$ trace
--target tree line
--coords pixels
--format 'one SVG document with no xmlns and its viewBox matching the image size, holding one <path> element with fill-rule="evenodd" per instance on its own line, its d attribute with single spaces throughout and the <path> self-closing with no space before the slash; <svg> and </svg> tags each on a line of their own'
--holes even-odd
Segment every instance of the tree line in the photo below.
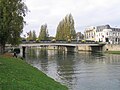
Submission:
<svg viewBox="0 0 120 90">
<path fill-rule="evenodd" d="M 67 14 L 69 15 L 66 15 L 64 19 L 60 21 L 57 27 L 56 37 L 55 35 L 54 39 L 59 40 L 67 40 L 76 39 L 76 33 L 74 25 L 74 20 L 72 15 L 71 14 Z M 39 36 L 37 37 L 35 32 L 33 29 L 33 33 L 31 30 L 28 34 L 27 40 L 50 40 L 51 38 L 50 39 L 47 27 L 47 24 L 43 24 L 45 25 L 41 25 Z"/>
<path fill-rule="evenodd" d="M 40 40 L 49 40 L 49 36 L 47 26 L 47 24 L 43 24 L 45 25 L 41 25 L 40 32 L 39 31 L 39 36 L 37 37 L 35 30 L 31 31 L 27 33 L 28 37 L 27 38 L 28 41 L 33 40 L 35 41 Z"/>
</svg>

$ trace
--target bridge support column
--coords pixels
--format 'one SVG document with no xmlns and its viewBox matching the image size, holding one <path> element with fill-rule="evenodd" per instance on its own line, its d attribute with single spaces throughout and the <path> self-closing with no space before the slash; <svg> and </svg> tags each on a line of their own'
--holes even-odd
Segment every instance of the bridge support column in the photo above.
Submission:
<svg viewBox="0 0 120 90">
<path fill-rule="evenodd" d="M 22 47 L 23 49 L 23 58 L 25 58 L 25 53 L 26 47 Z"/>
<path fill-rule="evenodd" d="M 25 55 L 26 47 L 22 46 L 24 47 L 20 47 L 20 53 L 21 57 L 25 58 Z"/>
</svg>

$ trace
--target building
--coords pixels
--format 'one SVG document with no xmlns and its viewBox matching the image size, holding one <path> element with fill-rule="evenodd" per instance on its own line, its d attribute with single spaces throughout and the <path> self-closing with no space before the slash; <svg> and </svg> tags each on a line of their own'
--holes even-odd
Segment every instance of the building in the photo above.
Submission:
<svg viewBox="0 0 120 90">
<path fill-rule="evenodd" d="M 84 39 L 84 35 L 80 32 L 77 32 L 76 35 L 77 40 L 80 41 L 78 40 L 83 40 Z"/>
<path fill-rule="evenodd" d="M 97 26 L 96 29 L 96 41 L 108 43 L 106 44 L 120 44 L 120 28 L 113 28 L 108 25 L 104 25 L 102 26 Z"/>
<path fill-rule="evenodd" d="M 97 26 L 96 29 L 96 41 L 103 42 L 109 42 L 108 38 L 109 32 L 111 32 L 112 31 L 109 25 L 103 25 L 101 26 Z"/>
<path fill-rule="evenodd" d="M 98 26 L 91 28 L 89 28 L 85 29 L 85 39 L 88 40 L 93 40 L 99 42 L 104 42 L 108 44 L 120 44 L 120 28 L 113 28 L 109 26 L 111 25 L 101 25 L 103 26 Z"/>
<path fill-rule="evenodd" d="M 85 30 L 84 35 L 84 39 L 87 40 L 95 41 L 96 32 L 96 28 L 94 27 L 87 27 Z"/>
</svg>

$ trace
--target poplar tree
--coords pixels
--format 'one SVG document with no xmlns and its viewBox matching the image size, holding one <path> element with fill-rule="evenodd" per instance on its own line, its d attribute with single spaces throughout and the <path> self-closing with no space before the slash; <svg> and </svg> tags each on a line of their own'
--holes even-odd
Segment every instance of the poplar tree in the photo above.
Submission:
<svg viewBox="0 0 120 90">
<path fill-rule="evenodd" d="M 28 34 L 28 36 L 27 40 L 30 41 L 28 40 L 33 40 L 33 34 L 31 30 L 30 31 Z"/>
<path fill-rule="evenodd" d="M 71 14 L 67 14 L 69 15 L 66 15 L 64 19 L 61 21 L 60 22 L 57 27 L 56 39 L 59 40 L 65 40 L 72 39 L 76 39 L 76 33 L 74 25 L 74 20 Z"/>
<path fill-rule="evenodd" d="M 45 25 L 41 25 L 40 33 L 38 39 L 41 40 L 48 40 L 49 34 L 48 33 L 47 24 L 43 24 Z"/>
<path fill-rule="evenodd" d="M 37 37 L 34 29 L 32 35 L 34 41 L 36 41 Z"/>
<path fill-rule="evenodd" d="M 13 45 L 19 44 L 20 40 L 20 34 L 21 34 L 25 23 L 24 18 L 26 14 L 27 10 L 28 11 L 26 6 L 24 2 L 22 1 L 24 0 L 0 0 L 0 49 L 3 54 L 5 49 L 5 44 L 8 43 L 12 44 Z"/>
</svg>

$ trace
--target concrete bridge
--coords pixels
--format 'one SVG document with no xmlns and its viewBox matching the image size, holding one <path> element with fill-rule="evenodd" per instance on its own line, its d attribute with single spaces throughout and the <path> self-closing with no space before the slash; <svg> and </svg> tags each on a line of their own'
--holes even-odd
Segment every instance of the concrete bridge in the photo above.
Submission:
<svg viewBox="0 0 120 90">
<path fill-rule="evenodd" d="M 63 50 L 67 52 L 71 52 L 86 51 L 96 51 L 94 52 L 102 51 L 103 50 L 103 46 L 106 44 L 102 43 L 101 44 L 99 43 L 52 43 L 48 42 L 50 43 L 23 43 L 18 46 L 19 47 L 21 51 L 21 55 L 24 57 L 25 52 L 26 48 L 31 47 L 39 47 L 43 48 L 43 47 L 47 49 L 53 49 L 60 50 L 58 49 Z M 7 45 L 5 46 L 9 46 L 11 45 Z"/>
</svg>

